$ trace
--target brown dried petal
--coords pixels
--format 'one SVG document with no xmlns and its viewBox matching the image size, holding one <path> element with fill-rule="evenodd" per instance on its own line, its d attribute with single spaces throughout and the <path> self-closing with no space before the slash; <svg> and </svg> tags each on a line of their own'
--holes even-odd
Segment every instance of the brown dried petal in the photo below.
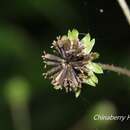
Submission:
<svg viewBox="0 0 130 130">
<path fill-rule="evenodd" d="M 51 54 L 45 54 L 43 57 L 46 59 L 54 61 L 57 61 L 62 62 L 64 60 L 59 57 Z"/>
<path fill-rule="evenodd" d="M 54 67 L 51 69 L 47 71 L 46 75 L 51 75 L 61 70 L 61 66 L 58 66 Z"/>
<path fill-rule="evenodd" d="M 71 80 L 73 81 L 73 85 L 74 87 L 79 85 L 78 81 L 78 77 L 76 75 L 75 71 L 71 68 L 70 72 Z"/>
<path fill-rule="evenodd" d="M 47 65 L 54 66 L 60 65 L 60 63 L 52 61 L 45 61 L 43 62 Z"/>
<path fill-rule="evenodd" d="M 67 67 L 66 67 L 62 69 L 59 74 L 55 79 L 56 86 L 57 85 L 63 85 L 63 82 L 65 81 L 63 81 L 66 75 Z"/>
</svg>

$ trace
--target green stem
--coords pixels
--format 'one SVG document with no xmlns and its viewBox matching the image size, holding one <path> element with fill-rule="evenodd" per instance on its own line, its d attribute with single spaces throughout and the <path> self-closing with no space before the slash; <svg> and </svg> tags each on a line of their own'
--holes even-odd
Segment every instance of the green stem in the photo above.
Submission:
<svg viewBox="0 0 130 130">
<path fill-rule="evenodd" d="M 129 70 L 125 68 L 120 67 L 108 64 L 104 64 L 100 63 L 100 66 L 104 69 L 102 70 L 107 70 L 115 72 L 120 74 L 125 75 L 129 77 L 130 77 L 130 70 Z"/>
<path fill-rule="evenodd" d="M 28 107 L 26 103 L 22 103 L 24 104 L 15 105 L 17 104 L 12 104 L 11 106 L 11 110 L 14 126 L 14 128 L 17 130 L 31 130 L 30 119 L 30 117 Z"/>
</svg>

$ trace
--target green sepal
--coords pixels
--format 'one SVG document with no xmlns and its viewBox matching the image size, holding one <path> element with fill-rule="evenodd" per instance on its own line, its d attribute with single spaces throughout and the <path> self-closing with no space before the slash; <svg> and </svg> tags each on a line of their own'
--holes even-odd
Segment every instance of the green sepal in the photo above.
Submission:
<svg viewBox="0 0 130 130">
<path fill-rule="evenodd" d="M 92 72 L 91 71 L 90 77 L 93 82 L 97 84 L 98 84 L 98 79 L 96 75 Z"/>
<path fill-rule="evenodd" d="M 84 48 L 85 53 L 89 54 L 91 51 L 95 43 L 95 39 L 92 39 L 91 41 L 91 37 L 89 33 L 80 41 L 84 44 L 85 50 Z"/>
<path fill-rule="evenodd" d="M 86 66 L 87 68 L 94 72 L 98 74 L 102 74 L 103 73 L 103 69 L 102 68 L 99 64 L 91 62 L 89 62 Z"/>
<path fill-rule="evenodd" d="M 95 88 L 96 85 L 92 79 L 90 78 L 87 79 L 86 78 L 83 82 L 91 86 L 94 86 Z"/>
<path fill-rule="evenodd" d="M 71 41 L 79 39 L 78 38 L 79 33 L 78 30 L 74 29 L 73 29 L 71 32 L 69 29 L 68 33 L 68 37 Z"/>
<path fill-rule="evenodd" d="M 103 72 L 103 71 L 102 67 L 98 64 L 96 63 L 92 63 L 92 67 L 93 67 L 92 71 L 98 74 L 102 74 Z"/>
</svg>

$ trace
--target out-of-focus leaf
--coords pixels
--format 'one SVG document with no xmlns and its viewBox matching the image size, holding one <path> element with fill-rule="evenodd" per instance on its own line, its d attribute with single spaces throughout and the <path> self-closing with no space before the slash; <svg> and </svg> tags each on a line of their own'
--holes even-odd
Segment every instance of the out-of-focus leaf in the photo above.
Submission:
<svg viewBox="0 0 130 130">
<path fill-rule="evenodd" d="M 27 81 L 21 78 L 15 77 L 17 78 L 10 79 L 7 83 L 5 87 L 5 96 L 7 100 L 10 104 L 21 104 L 25 102 L 27 102 L 27 101 L 29 98 L 30 94 L 29 85 Z"/>
</svg>

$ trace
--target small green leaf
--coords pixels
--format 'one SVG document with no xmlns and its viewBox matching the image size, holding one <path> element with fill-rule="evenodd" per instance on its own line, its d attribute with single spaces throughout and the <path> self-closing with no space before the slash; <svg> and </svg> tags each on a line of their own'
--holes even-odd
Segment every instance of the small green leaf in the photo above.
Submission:
<svg viewBox="0 0 130 130">
<path fill-rule="evenodd" d="M 85 53 L 89 54 L 91 51 L 95 43 L 95 39 L 92 39 L 92 41 L 89 33 L 80 41 L 84 44 L 85 48 L 85 50 L 84 48 Z"/>
<path fill-rule="evenodd" d="M 77 89 L 79 90 L 75 92 L 75 97 L 78 98 L 81 92 L 81 89 Z"/>
<path fill-rule="evenodd" d="M 83 81 L 83 82 L 91 86 L 94 86 L 95 88 L 96 85 L 92 79 L 90 78 L 87 79 Z"/>
<path fill-rule="evenodd" d="M 68 38 L 73 41 L 73 40 L 77 40 L 78 38 L 79 33 L 78 30 L 74 29 L 71 31 L 69 29 L 68 34 Z"/>
</svg>

